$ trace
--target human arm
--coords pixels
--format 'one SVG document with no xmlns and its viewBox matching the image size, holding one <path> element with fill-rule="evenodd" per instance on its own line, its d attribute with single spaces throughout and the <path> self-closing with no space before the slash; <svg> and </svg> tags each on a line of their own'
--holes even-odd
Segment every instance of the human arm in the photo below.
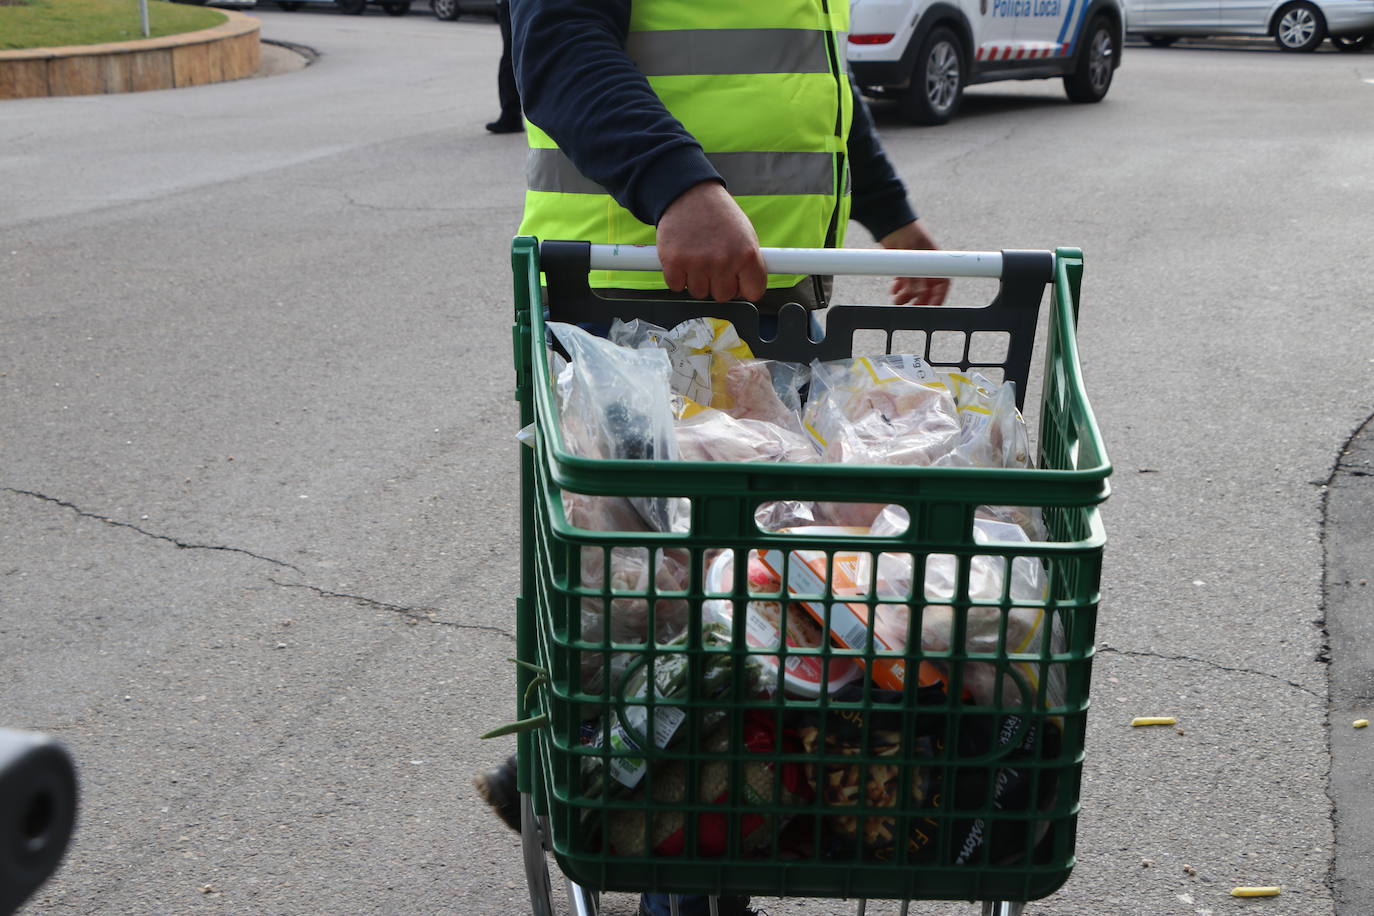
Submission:
<svg viewBox="0 0 1374 916">
<path fill-rule="evenodd" d="M 850 83 L 854 101 L 853 117 L 848 146 L 852 182 L 851 217 L 861 223 L 885 249 L 938 249 L 937 245 L 917 216 L 909 201 L 905 187 L 884 152 L 870 113 L 852 77 Z M 939 305 L 944 302 L 951 284 L 947 278 L 922 278 L 900 277 L 893 280 L 891 291 L 893 304 Z"/>
</svg>

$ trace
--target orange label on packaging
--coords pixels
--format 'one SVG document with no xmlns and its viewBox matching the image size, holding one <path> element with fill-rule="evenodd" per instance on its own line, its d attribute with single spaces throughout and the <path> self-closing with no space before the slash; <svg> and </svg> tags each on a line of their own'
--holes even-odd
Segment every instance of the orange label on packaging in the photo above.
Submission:
<svg viewBox="0 0 1374 916">
<path fill-rule="evenodd" d="M 761 551 L 758 558 L 780 582 L 785 581 L 789 595 L 819 595 L 826 593 L 827 555 L 822 551 L 791 551 L 786 565 L 780 550 Z M 870 608 L 867 604 L 836 601 L 829 605 L 829 634 L 834 643 L 845 648 L 864 650 L 870 645 Z M 865 554 L 837 552 L 834 556 L 831 595 L 860 594 L 867 590 L 858 585 L 862 565 L 870 559 Z M 902 690 L 906 684 L 906 661 L 902 658 L 876 658 L 872 660 L 855 659 L 867 668 L 875 684 L 885 689 Z M 820 601 L 799 599 L 794 602 L 803 608 L 823 627 L 827 625 L 825 604 Z M 923 661 L 919 669 L 919 687 L 945 681 L 938 669 Z M 871 637 L 879 649 L 891 651 L 898 649 L 874 632 Z M 783 580 L 784 564 L 789 575 Z"/>
</svg>

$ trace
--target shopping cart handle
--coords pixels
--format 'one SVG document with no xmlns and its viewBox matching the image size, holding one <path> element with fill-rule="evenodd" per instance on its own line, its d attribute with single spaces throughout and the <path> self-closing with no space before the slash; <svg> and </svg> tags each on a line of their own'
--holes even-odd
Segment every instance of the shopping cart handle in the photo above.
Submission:
<svg viewBox="0 0 1374 916">
<path fill-rule="evenodd" d="M 761 248 L 769 274 L 863 275 L 931 277 L 973 277 L 1001 279 L 1003 270 L 1003 255 L 999 252 L 921 250 Z M 592 244 L 590 248 L 590 269 L 606 270 L 660 271 L 662 267 L 655 246 Z"/>
</svg>

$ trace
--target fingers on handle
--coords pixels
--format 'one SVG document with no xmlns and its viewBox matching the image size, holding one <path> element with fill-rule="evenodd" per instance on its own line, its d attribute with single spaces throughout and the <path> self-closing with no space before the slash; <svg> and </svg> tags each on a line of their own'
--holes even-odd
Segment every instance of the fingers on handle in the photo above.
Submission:
<svg viewBox="0 0 1374 916">
<path fill-rule="evenodd" d="M 690 295 L 697 299 L 704 299 L 711 295 L 713 287 L 713 272 L 708 268 L 697 266 L 689 270 L 687 275 L 686 288 Z"/>
<path fill-rule="evenodd" d="M 740 298 L 753 302 L 761 299 L 767 288 L 767 277 L 766 268 L 761 254 L 756 248 L 753 252 L 750 260 L 740 272 L 738 279 L 738 290 Z"/>
<path fill-rule="evenodd" d="M 665 282 L 668 289 L 679 292 L 687 288 L 688 282 L 688 273 L 678 265 L 675 259 L 671 259 L 665 256 L 662 260 L 662 269 Z"/>
<path fill-rule="evenodd" d="M 938 306 L 943 304 L 950 288 L 950 280 L 942 278 L 896 278 L 893 282 L 891 289 L 893 304 L 900 305 L 908 304 Z"/>
</svg>

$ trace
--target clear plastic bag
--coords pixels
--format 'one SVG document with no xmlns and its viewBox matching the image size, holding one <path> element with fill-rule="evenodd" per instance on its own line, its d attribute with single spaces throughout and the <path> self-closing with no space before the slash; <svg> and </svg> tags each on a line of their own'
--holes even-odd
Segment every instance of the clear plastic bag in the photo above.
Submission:
<svg viewBox="0 0 1374 916">
<path fill-rule="evenodd" d="M 945 373 L 944 378 L 954 397 L 961 426 L 957 442 L 949 452 L 936 458 L 935 464 L 945 466 L 1025 468 L 1030 464 L 1028 436 L 1023 418 L 1016 406 L 1016 388 L 1013 382 L 1001 384 L 990 380 L 975 371 L 965 375 L 958 373 Z"/>
<path fill-rule="evenodd" d="M 953 397 L 932 367 L 917 356 L 890 355 L 813 362 L 810 394 L 804 415 L 807 431 L 818 444 L 824 461 L 858 464 L 928 465 L 956 445 L 961 427 Z"/>
<path fill-rule="evenodd" d="M 572 453 L 589 458 L 612 459 L 671 460 L 677 457 L 669 380 L 671 370 L 666 353 L 658 349 L 635 350 L 624 348 L 567 323 L 549 322 L 549 327 L 572 359 L 568 369 L 558 376 L 561 427 L 565 441 Z M 672 531 L 681 513 L 682 500 L 662 497 L 633 497 L 631 502 L 653 530 Z"/>
<path fill-rule="evenodd" d="M 754 517 L 756 525 L 764 532 L 778 532 L 797 527 L 808 527 L 822 524 L 815 503 L 808 501 L 779 500 L 762 503 L 757 507 Z"/>
<path fill-rule="evenodd" d="M 804 414 L 805 429 L 821 451 L 823 461 L 856 464 L 930 465 L 957 446 L 961 426 L 954 399 L 936 371 L 919 356 L 893 355 L 813 362 L 811 386 Z M 868 527 L 883 507 L 879 504 L 855 503 L 819 503 L 816 510 L 825 521 L 834 525 Z"/>
<path fill-rule="evenodd" d="M 630 595 L 609 598 L 583 597 L 581 604 L 581 639 L 597 643 L 604 638 L 609 620 L 609 641 L 623 645 L 638 646 L 667 643 L 687 627 L 689 603 L 683 598 L 653 598 L 653 630 L 650 634 L 650 598 Z M 609 591 L 647 594 L 651 567 L 648 548 L 618 547 L 609 551 L 610 577 Z M 652 562 L 654 589 L 660 592 L 686 591 L 688 584 L 689 554 L 683 549 L 655 550 Z M 583 547 L 581 555 L 581 585 L 588 588 L 602 588 L 605 583 L 606 555 L 601 548 Z M 582 688 L 590 693 L 601 693 L 605 686 L 606 668 L 603 653 L 584 650 L 581 658 Z M 628 662 L 638 653 L 611 651 L 610 672 L 612 686 L 618 683 Z"/>
<path fill-rule="evenodd" d="M 745 418 L 739 419 L 724 411 L 707 408 L 693 411 L 675 424 L 679 459 L 695 461 L 778 462 L 815 463 L 819 458 L 808 439 L 799 433 L 765 420 Z"/>
<path fill-rule="evenodd" d="M 688 319 L 669 330 L 640 319 L 624 322 L 617 319 L 610 325 L 609 338 L 614 344 L 633 349 L 657 349 L 667 354 L 671 367 L 671 387 L 673 392 L 705 406 L 728 409 L 733 403 L 726 376 L 730 368 L 740 361 L 752 358 L 752 351 L 738 335 L 731 323 L 722 319 L 704 318 Z"/>
<path fill-rule="evenodd" d="M 809 382 L 810 369 L 802 364 L 768 360 L 749 359 L 736 361 L 726 371 L 725 382 L 731 403 L 725 410 L 738 419 L 752 419 L 770 422 L 800 435 L 804 432 L 801 419 L 802 405 L 800 391 Z"/>
<path fill-rule="evenodd" d="M 1006 611 L 1005 646 L 999 646 L 1004 612 L 1000 607 L 973 604 L 967 611 L 964 651 L 977 653 L 1040 654 L 1044 644 L 1046 623 L 1051 621 L 1050 652 L 1064 652 L 1064 635 L 1060 621 L 1043 608 L 1048 596 L 1048 580 L 1042 563 L 1032 557 L 972 556 L 968 576 L 968 598 L 972 601 L 1003 602 L 1003 589 L 1014 606 Z M 927 602 L 921 616 L 921 647 L 926 651 L 949 652 L 956 615 L 952 605 L 937 603 L 955 599 L 958 568 L 955 555 L 933 553 L 926 558 L 922 591 L 914 596 Z M 907 599 L 913 596 L 914 560 L 910 553 L 884 553 L 879 558 L 875 589 L 877 598 Z M 1012 661 L 1008 673 L 1000 677 L 1000 701 L 1007 707 L 1033 706 L 1045 666 L 1036 661 Z M 989 662 L 969 662 L 964 665 L 963 686 L 978 704 L 993 704 L 999 695 L 998 667 Z M 910 611 L 909 604 L 878 604 L 874 632 L 895 648 L 906 646 Z M 1031 543 L 1021 525 L 978 517 L 974 521 L 974 542 Z M 905 512 L 889 506 L 876 520 L 870 533 L 884 537 L 906 527 Z M 1050 665 L 1046 697 L 1048 705 L 1060 705 L 1064 696 L 1064 675 L 1060 666 Z M 936 662 L 936 667 L 947 668 L 945 662 Z"/>
</svg>

